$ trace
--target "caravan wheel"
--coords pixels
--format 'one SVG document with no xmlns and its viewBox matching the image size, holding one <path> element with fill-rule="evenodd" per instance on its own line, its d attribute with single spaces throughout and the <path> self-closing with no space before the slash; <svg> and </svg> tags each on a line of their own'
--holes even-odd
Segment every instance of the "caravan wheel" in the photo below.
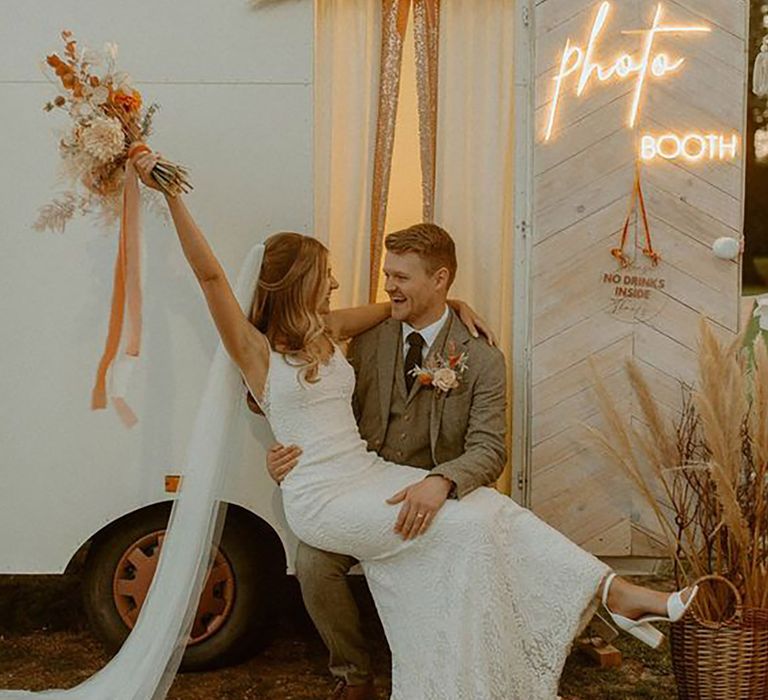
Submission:
<svg viewBox="0 0 768 700">
<path fill-rule="evenodd" d="M 128 629 L 132 629 L 135 624 L 157 567 L 165 531 L 158 530 L 142 537 L 127 548 L 114 570 L 113 577 L 113 600 L 118 613 Z M 188 647 L 198 644 L 215 635 L 226 623 L 231 615 L 234 602 L 235 584 L 234 570 L 220 546 L 216 553 L 213 566 L 203 589 L 190 636 Z"/>
<path fill-rule="evenodd" d="M 272 622 L 272 592 L 279 581 L 280 566 L 274 562 L 274 548 L 258 545 L 267 541 L 247 516 L 234 509 L 230 509 L 212 569 L 203 590 L 187 648 L 181 664 L 181 670 L 204 670 L 240 661 L 264 645 Z M 128 516 L 96 538 L 88 554 L 83 585 L 84 603 L 93 630 L 110 651 L 117 651 L 136 622 L 157 565 L 170 509 L 164 504 Z"/>
</svg>

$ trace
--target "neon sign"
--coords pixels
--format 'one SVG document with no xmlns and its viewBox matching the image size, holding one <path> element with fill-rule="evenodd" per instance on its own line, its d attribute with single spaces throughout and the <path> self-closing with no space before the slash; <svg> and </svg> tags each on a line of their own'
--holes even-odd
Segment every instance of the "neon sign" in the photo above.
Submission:
<svg viewBox="0 0 768 700">
<path fill-rule="evenodd" d="M 673 134 L 665 134 L 658 136 L 647 134 L 642 136 L 640 143 L 640 158 L 645 161 L 651 161 L 657 158 L 669 160 L 684 159 L 690 161 L 698 161 L 703 159 L 714 160 L 736 159 L 738 153 L 739 137 L 735 134 L 728 136 L 721 134 L 710 134 L 690 133 L 681 137 Z"/>
<path fill-rule="evenodd" d="M 636 125 L 641 99 L 649 77 L 660 78 L 680 70 L 685 62 L 685 58 L 671 58 L 667 53 L 655 52 L 656 37 L 663 34 L 710 33 L 712 28 L 705 26 L 682 26 L 662 24 L 663 6 L 658 4 L 651 27 L 644 30 L 624 30 L 622 34 L 644 36 L 640 58 L 635 58 L 629 53 L 622 53 L 610 63 L 603 65 L 594 58 L 599 41 L 611 9 L 611 3 L 606 0 L 600 6 L 594 21 L 588 42 L 584 49 L 567 39 L 555 80 L 555 90 L 550 106 L 545 136 L 545 142 L 551 139 L 559 107 L 563 97 L 563 90 L 566 79 L 578 72 L 579 76 L 575 93 L 578 98 L 582 96 L 593 77 L 600 82 L 606 82 L 612 79 L 625 80 L 634 76 L 635 86 L 628 122 L 630 129 Z"/>
</svg>

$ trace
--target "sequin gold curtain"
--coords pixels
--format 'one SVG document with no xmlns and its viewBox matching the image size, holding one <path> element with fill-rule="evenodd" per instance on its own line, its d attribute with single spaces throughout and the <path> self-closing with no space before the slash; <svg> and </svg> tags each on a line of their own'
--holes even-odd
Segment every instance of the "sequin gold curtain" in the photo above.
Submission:
<svg viewBox="0 0 768 700">
<path fill-rule="evenodd" d="M 369 301 L 375 301 L 378 290 L 395 131 L 404 42 L 411 6 L 413 10 L 419 121 L 420 152 L 422 171 L 423 220 L 433 220 L 436 151 L 439 17 L 441 0 L 382 0 L 382 27 L 376 145 L 375 149 L 370 232 Z"/>
<path fill-rule="evenodd" d="M 376 302 L 381 262 L 394 140 L 402 60 L 402 52 L 412 0 L 382 0 L 382 24 L 377 123 L 371 203 L 369 276 L 369 301 Z"/>
<path fill-rule="evenodd" d="M 437 135 L 439 32 L 440 0 L 414 0 L 414 29 L 416 56 L 416 69 L 419 117 L 420 151 L 422 174 L 423 221 L 434 221 L 434 205 Z"/>
</svg>

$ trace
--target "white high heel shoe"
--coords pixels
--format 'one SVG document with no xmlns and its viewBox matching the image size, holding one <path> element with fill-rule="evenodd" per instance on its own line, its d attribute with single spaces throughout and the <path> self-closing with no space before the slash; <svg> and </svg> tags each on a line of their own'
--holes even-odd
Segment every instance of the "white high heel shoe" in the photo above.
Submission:
<svg viewBox="0 0 768 700">
<path fill-rule="evenodd" d="M 657 648 L 664 639 L 664 635 L 649 623 L 654 622 L 676 622 L 682 618 L 692 603 L 698 591 L 698 586 L 693 587 L 687 601 L 683 602 L 682 595 L 683 591 L 678 591 L 670 595 L 667 600 L 667 616 L 649 614 L 636 619 L 631 619 L 611 611 L 607 604 L 608 593 L 611 584 L 618 574 L 612 573 L 606 578 L 602 592 L 602 602 L 603 606 L 616 626 L 623 631 L 635 637 L 652 648 Z"/>
</svg>

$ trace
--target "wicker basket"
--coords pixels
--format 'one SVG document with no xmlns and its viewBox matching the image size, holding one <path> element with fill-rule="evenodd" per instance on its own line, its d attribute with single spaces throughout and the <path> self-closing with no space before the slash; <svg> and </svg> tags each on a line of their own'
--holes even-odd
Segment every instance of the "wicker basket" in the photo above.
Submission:
<svg viewBox="0 0 768 700">
<path fill-rule="evenodd" d="M 736 599 L 733 617 L 725 621 L 716 623 L 700 619 L 693 606 L 687 616 L 671 626 L 671 648 L 673 668 L 677 683 L 679 700 L 768 700 L 768 610 L 745 607 L 738 591 L 732 583 L 722 576 L 704 576 L 697 583 L 713 580 L 724 582 L 732 589 Z"/>
</svg>

